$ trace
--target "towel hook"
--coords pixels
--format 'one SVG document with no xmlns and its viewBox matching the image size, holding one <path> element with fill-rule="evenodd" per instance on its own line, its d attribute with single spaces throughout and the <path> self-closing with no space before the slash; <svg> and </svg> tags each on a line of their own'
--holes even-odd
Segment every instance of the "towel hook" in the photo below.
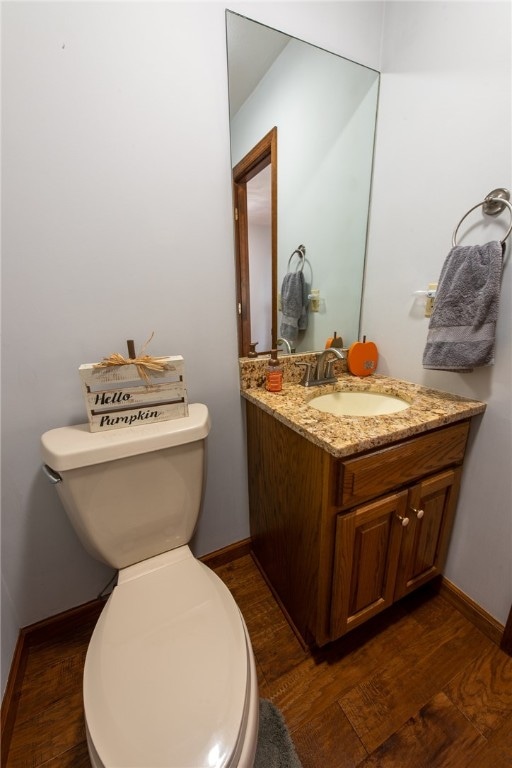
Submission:
<svg viewBox="0 0 512 768">
<path fill-rule="evenodd" d="M 292 253 L 289 258 L 287 270 L 289 271 L 291 261 L 294 255 L 298 255 L 299 259 L 301 259 L 300 270 L 301 271 L 303 270 L 305 261 L 306 250 L 304 245 L 299 245 Z"/>
<path fill-rule="evenodd" d="M 453 248 L 457 245 L 456 238 L 458 231 L 462 223 L 469 214 L 481 205 L 484 213 L 495 217 L 508 207 L 511 218 L 511 223 L 501 243 L 502 247 L 512 231 L 512 206 L 510 202 L 510 192 L 504 188 L 497 188 L 487 195 L 485 199 L 468 210 L 460 220 L 453 234 L 452 241 Z"/>
</svg>

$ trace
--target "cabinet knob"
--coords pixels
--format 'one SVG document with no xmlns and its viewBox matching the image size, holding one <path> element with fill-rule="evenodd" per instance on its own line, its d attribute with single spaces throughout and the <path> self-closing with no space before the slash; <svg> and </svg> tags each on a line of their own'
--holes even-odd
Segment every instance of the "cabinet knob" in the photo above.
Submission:
<svg viewBox="0 0 512 768">
<path fill-rule="evenodd" d="M 409 519 L 408 517 L 404 517 L 400 515 L 397 515 L 397 519 L 400 521 L 402 526 L 405 527 L 409 524 Z"/>
<path fill-rule="evenodd" d="M 424 515 L 424 511 L 423 509 L 419 509 L 411 508 L 411 509 L 416 515 L 417 519 L 421 519 Z"/>
</svg>

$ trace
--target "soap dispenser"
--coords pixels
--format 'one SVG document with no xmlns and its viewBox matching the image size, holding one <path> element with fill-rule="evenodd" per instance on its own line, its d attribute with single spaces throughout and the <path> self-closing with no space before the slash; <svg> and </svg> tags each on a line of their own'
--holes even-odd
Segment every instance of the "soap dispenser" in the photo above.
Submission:
<svg viewBox="0 0 512 768">
<path fill-rule="evenodd" d="M 271 354 L 266 371 L 266 381 L 265 385 L 268 392 L 279 392 L 282 390 L 283 376 L 283 369 L 277 358 L 278 350 L 276 349 L 271 350 Z"/>
</svg>

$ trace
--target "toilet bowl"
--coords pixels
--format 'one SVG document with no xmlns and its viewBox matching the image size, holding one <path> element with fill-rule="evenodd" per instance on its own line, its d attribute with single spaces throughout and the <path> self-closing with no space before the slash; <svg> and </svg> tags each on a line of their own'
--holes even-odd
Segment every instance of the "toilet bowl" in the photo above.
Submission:
<svg viewBox="0 0 512 768">
<path fill-rule="evenodd" d="M 88 749 L 93 768 L 252 768 L 257 744 L 259 699 L 253 652 L 243 618 L 229 590 L 214 572 L 194 557 L 188 545 L 200 507 L 204 470 L 205 440 L 210 427 L 207 407 L 194 403 L 184 419 L 90 434 L 86 425 L 51 430 L 42 437 L 43 459 L 79 537 L 91 554 L 119 569 L 118 581 L 101 614 L 90 641 L 84 669 L 83 690 Z"/>
<path fill-rule="evenodd" d="M 90 754 L 94 768 L 107 766 L 151 768 L 219 766 L 252 766 L 258 722 L 258 695 L 253 656 L 243 620 L 230 592 L 213 572 L 193 557 L 188 547 L 184 546 L 122 571 L 118 583 L 98 621 L 88 649 L 84 673 L 84 703 Z"/>
</svg>

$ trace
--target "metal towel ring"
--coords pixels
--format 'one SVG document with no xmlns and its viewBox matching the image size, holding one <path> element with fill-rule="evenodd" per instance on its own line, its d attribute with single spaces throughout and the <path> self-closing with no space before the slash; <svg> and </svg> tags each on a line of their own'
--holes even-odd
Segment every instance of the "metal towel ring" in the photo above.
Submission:
<svg viewBox="0 0 512 768">
<path fill-rule="evenodd" d="M 300 271 L 302 271 L 304 267 L 306 252 L 305 245 L 299 245 L 297 249 L 293 251 L 289 258 L 287 270 L 289 271 L 290 266 L 293 256 L 298 255 L 299 259 L 301 259 L 300 267 Z"/>
<path fill-rule="evenodd" d="M 462 223 L 469 214 L 477 208 L 482 206 L 485 214 L 495 216 L 501 213 L 507 206 L 511 217 L 511 223 L 501 243 L 503 246 L 512 231 L 512 206 L 509 201 L 510 195 L 509 191 L 503 188 L 500 188 L 493 191 L 481 202 L 469 209 L 459 222 L 453 234 L 452 241 L 453 248 L 457 245 L 456 238 L 458 231 Z"/>
</svg>

